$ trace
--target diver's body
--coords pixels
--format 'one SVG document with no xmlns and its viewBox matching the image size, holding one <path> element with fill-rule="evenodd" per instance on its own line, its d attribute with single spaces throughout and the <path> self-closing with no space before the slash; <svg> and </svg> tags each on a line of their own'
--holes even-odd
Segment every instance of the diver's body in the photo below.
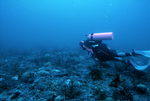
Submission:
<svg viewBox="0 0 150 101">
<path fill-rule="evenodd" d="M 82 41 L 81 40 L 80 45 L 83 49 L 88 51 L 88 53 L 91 53 L 93 57 L 97 60 L 102 61 L 109 61 L 113 60 L 120 61 L 127 63 L 130 63 L 135 69 L 139 70 L 143 70 L 149 67 L 150 65 L 150 59 L 146 65 L 142 66 L 136 64 L 129 58 L 124 59 L 123 57 L 132 56 L 139 55 L 144 56 L 150 58 L 150 50 L 148 51 L 139 51 L 135 50 L 137 51 L 132 50 L 132 53 L 118 52 L 109 48 L 107 44 L 102 43 L 102 40 L 112 40 L 113 38 L 113 33 L 111 32 L 108 32 L 104 33 L 93 33 L 89 34 L 86 41 Z"/>
<path fill-rule="evenodd" d="M 117 57 L 131 56 L 133 54 L 129 53 L 120 52 L 122 53 L 119 52 L 119 53 L 116 51 L 109 48 L 109 46 L 103 43 L 101 42 L 103 41 L 93 41 L 88 40 L 84 41 L 81 41 L 80 44 L 83 49 L 85 49 L 90 53 L 96 58 L 100 61 L 107 61 L 114 60 L 125 61 L 120 58 Z"/>
</svg>

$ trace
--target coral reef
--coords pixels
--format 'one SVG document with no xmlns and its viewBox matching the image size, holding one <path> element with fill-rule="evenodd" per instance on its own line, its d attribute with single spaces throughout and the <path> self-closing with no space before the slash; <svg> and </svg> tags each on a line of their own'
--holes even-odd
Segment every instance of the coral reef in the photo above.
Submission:
<svg viewBox="0 0 150 101">
<path fill-rule="evenodd" d="M 128 64 L 123 63 L 114 61 L 104 62 L 100 62 L 94 61 L 94 59 L 88 55 L 82 50 L 76 49 L 76 51 L 59 49 L 49 50 L 51 49 L 38 49 L 34 50 L 15 50 L 1 51 L 0 62 L 0 101 L 8 101 L 12 100 L 17 101 L 27 101 L 25 100 L 34 101 L 96 101 L 100 100 L 109 101 L 116 101 L 114 100 L 122 101 L 126 100 L 131 101 L 146 101 L 150 99 L 150 90 L 149 92 L 150 84 L 150 75 L 149 70 L 142 71 L 138 71 Z"/>
</svg>

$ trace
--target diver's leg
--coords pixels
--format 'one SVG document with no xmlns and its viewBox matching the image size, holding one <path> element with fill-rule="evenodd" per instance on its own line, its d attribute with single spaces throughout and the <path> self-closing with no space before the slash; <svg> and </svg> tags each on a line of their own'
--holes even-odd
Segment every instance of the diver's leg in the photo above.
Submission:
<svg viewBox="0 0 150 101">
<path fill-rule="evenodd" d="M 117 53 L 118 57 L 119 57 L 132 56 L 132 53 L 123 52 L 119 52 Z"/>
<path fill-rule="evenodd" d="M 119 52 L 115 50 L 109 49 L 111 50 L 107 51 L 111 56 L 116 57 L 121 57 L 132 56 L 132 53 L 126 52 Z"/>
<path fill-rule="evenodd" d="M 119 52 L 117 53 L 119 57 L 129 56 L 138 55 L 143 55 L 138 53 L 136 53 L 132 48 L 132 52 L 131 53 L 127 52 Z"/>
<path fill-rule="evenodd" d="M 114 59 L 114 61 L 118 61 L 122 62 L 126 64 L 129 64 L 130 66 L 130 61 L 128 59 L 124 59 L 120 57 L 114 57 L 113 61 Z"/>
<path fill-rule="evenodd" d="M 124 60 L 120 57 L 114 57 L 113 61 L 114 60 L 118 61 L 122 61 Z"/>
</svg>

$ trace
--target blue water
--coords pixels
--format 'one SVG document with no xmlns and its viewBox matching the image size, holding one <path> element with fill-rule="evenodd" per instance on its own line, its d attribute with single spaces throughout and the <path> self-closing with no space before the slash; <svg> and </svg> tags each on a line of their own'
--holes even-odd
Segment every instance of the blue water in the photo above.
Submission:
<svg viewBox="0 0 150 101">
<path fill-rule="evenodd" d="M 110 41 L 103 41 L 110 45 L 110 49 L 111 48 L 122 51 L 128 51 L 132 49 L 138 49 L 145 50 L 150 49 L 149 45 L 150 43 L 149 39 L 150 37 L 149 29 L 150 21 L 150 11 L 149 0 L 143 0 L 145 1 L 139 0 L 0 0 L 0 45 L 1 49 L 4 48 L 11 48 L 18 47 L 16 48 L 25 47 L 30 47 L 47 46 L 51 48 L 58 47 L 78 48 L 80 40 L 84 40 L 86 35 L 97 32 L 108 32 L 112 31 L 114 34 L 114 40 Z"/>
</svg>

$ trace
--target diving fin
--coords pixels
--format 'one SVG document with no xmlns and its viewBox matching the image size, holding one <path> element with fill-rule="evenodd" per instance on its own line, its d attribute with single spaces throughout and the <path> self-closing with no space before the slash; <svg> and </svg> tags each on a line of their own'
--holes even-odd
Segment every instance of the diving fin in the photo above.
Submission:
<svg viewBox="0 0 150 101">
<path fill-rule="evenodd" d="M 133 50 L 133 53 L 132 54 L 138 55 L 142 55 L 146 57 L 150 58 L 150 50 L 143 51 L 137 50 Z"/>
<path fill-rule="evenodd" d="M 139 70 L 143 70 L 149 67 L 150 65 L 150 61 L 149 59 L 148 64 L 141 66 L 136 64 L 131 60 L 129 60 L 129 61 L 135 69 Z"/>
</svg>

